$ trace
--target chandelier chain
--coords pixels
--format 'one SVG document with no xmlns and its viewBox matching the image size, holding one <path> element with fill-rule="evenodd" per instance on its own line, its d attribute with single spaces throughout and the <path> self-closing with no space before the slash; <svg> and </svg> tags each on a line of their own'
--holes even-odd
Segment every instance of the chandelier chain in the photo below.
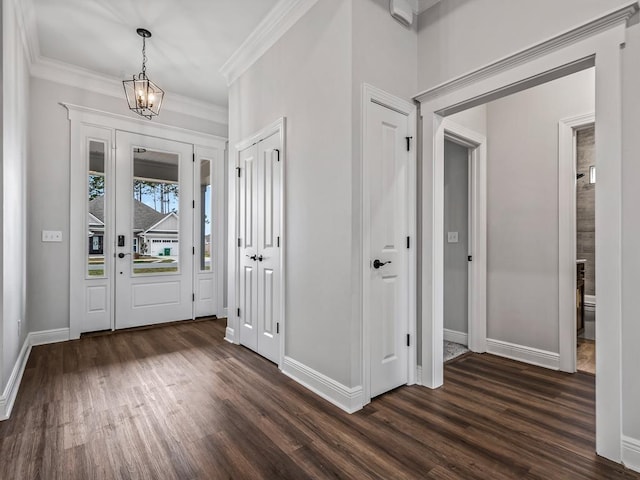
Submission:
<svg viewBox="0 0 640 480">
<path fill-rule="evenodd" d="M 146 52 L 146 40 L 144 36 L 143 37 L 143 43 L 142 54 L 143 58 L 142 69 L 142 75 L 145 79 L 146 77 L 146 63 L 147 59 Z"/>
</svg>

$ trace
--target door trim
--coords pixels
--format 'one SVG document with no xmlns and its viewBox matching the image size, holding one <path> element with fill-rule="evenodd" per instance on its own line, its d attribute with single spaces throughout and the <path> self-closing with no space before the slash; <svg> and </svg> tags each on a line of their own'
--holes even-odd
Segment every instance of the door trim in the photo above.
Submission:
<svg viewBox="0 0 640 480">
<path fill-rule="evenodd" d="M 458 124 L 449 119 L 445 119 L 436 135 L 436 162 L 443 162 L 438 171 L 442 173 L 442 178 L 434 178 L 434 184 L 444 186 L 444 141 L 448 140 L 465 147 L 469 150 L 470 182 L 469 196 L 471 205 L 469 212 L 469 221 L 471 226 L 470 249 L 473 259 L 468 265 L 468 347 L 472 352 L 481 353 L 487 352 L 486 286 L 487 280 L 487 171 L 486 136 Z M 435 255 L 433 264 L 434 274 L 434 282 L 444 284 L 444 257 Z M 434 224 L 433 238 L 441 238 L 444 243 L 444 215 L 441 222 Z M 434 204 L 434 212 L 444 212 L 444 195 L 438 195 Z M 442 276 L 436 278 L 437 272 L 442 271 Z M 440 310 L 444 314 L 444 307 Z"/>
<path fill-rule="evenodd" d="M 110 151 L 105 155 L 112 160 L 110 168 L 114 168 L 115 131 L 120 131 L 161 138 L 208 148 L 215 149 L 220 153 L 217 162 L 223 162 L 226 139 L 221 137 L 178 127 L 151 122 L 122 115 L 67 103 L 61 103 L 67 110 L 70 127 L 70 209 L 69 213 L 70 283 L 70 310 L 69 315 L 70 339 L 78 339 L 82 331 L 82 323 L 86 310 L 85 282 L 86 246 L 84 242 L 86 227 L 86 168 L 78 168 L 86 165 L 84 150 L 85 130 L 98 128 L 103 131 L 104 139 L 108 139 Z M 110 329 L 114 328 L 113 294 L 110 301 Z M 224 179 L 220 178 L 218 190 L 222 196 Z M 218 281 L 225 281 L 221 269 L 218 273 Z M 113 277 L 108 280 L 113 287 Z M 113 225 L 113 217 L 107 220 Z"/>
<path fill-rule="evenodd" d="M 575 300 L 576 278 L 577 238 L 576 165 L 576 151 L 575 132 L 580 128 L 595 124 L 595 112 L 563 119 L 558 122 L 558 144 L 559 159 L 558 164 L 559 258 L 558 272 L 559 273 L 559 367 L 561 371 L 572 373 L 576 372 L 576 332 L 577 324 Z"/>
<path fill-rule="evenodd" d="M 281 371 L 284 366 L 286 330 L 286 259 L 286 219 L 285 215 L 286 167 L 287 152 L 286 147 L 286 117 L 282 117 L 269 125 L 249 136 L 235 145 L 233 165 L 229 169 L 230 191 L 229 200 L 230 205 L 229 214 L 229 261 L 232 266 L 229 270 L 228 281 L 229 288 L 228 295 L 228 313 L 225 340 L 234 344 L 240 345 L 239 320 L 237 313 L 237 307 L 239 287 L 239 271 L 240 259 L 238 254 L 237 241 L 239 233 L 239 184 L 235 169 L 239 166 L 239 154 L 245 149 L 275 134 L 279 134 L 281 147 L 280 158 L 281 170 L 280 195 L 280 254 L 280 326 L 279 339 L 280 347 L 278 363 L 278 367 Z"/>
<path fill-rule="evenodd" d="M 369 191 L 367 179 L 368 171 L 364 153 L 370 105 L 376 104 L 403 114 L 407 116 L 412 139 L 409 157 L 409 168 L 408 177 L 410 187 L 407 192 L 408 200 L 408 232 L 410 239 L 408 279 L 409 300 L 408 311 L 408 331 L 411 339 L 408 356 L 408 385 L 416 383 L 417 361 L 417 337 L 416 333 L 417 305 L 417 233 L 416 222 L 417 192 L 417 162 L 416 105 L 392 95 L 376 87 L 365 83 L 362 87 L 361 131 L 360 140 L 361 152 L 360 156 L 361 186 L 362 195 L 360 209 L 362 213 L 361 228 L 361 248 L 362 252 L 361 265 L 361 306 L 362 366 L 363 406 L 371 402 L 370 382 L 371 370 L 370 348 L 371 344 L 371 334 L 368 310 L 370 298 L 370 272 L 369 263 L 371 256 L 370 248 Z"/>
<path fill-rule="evenodd" d="M 423 120 L 422 176 L 421 180 L 424 230 L 421 297 L 424 307 L 421 314 L 423 344 L 431 344 L 433 337 L 441 335 L 432 313 L 434 289 L 431 284 L 432 274 L 431 261 L 434 254 L 433 243 L 429 235 L 432 221 L 434 150 L 434 133 L 446 114 L 455 113 L 503 95 L 590 67 L 596 66 L 596 109 L 598 116 L 596 127 L 596 155 L 598 166 L 599 194 L 596 198 L 596 281 L 599 286 L 596 358 L 599 374 L 596 378 L 596 453 L 618 463 L 621 458 L 622 415 L 622 361 L 620 353 L 622 348 L 622 210 L 622 83 L 621 78 L 622 50 L 619 46 L 626 41 L 626 20 L 639 9 L 635 1 L 622 9 L 576 28 L 550 43 L 542 42 L 536 46 L 488 64 L 461 79 L 452 79 L 436 89 L 440 95 L 419 95 Z M 433 351 L 422 349 L 422 381 L 428 388 L 437 388 L 442 385 L 442 364 Z M 581 35 L 572 35 L 579 30 Z"/>
</svg>

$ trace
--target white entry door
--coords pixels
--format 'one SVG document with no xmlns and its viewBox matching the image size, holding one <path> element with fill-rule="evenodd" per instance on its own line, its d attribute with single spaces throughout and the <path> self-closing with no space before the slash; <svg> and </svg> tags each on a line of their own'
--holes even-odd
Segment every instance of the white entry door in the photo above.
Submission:
<svg viewBox="0 0 640 480">
<path fill-rule="evenodd" d="M 240 322 L 240 343 L 255 351 L 273 362 L 278 362 L 280 354 L 280 338 L 279 325 L 281 309 L 280 295 L 281 283 L 280 261 L 281 223 L 280 213 L 281 167 L 281 142 L 279 132 L 274 134 L 243 150 L 239 153 L 238 178 L 239 231 L 238 244 L 240 252 L 239 269 L 239 303 L 237 312 Z"/>
<path fill-rule="evenodd" d="M 115 232 L 115 320 L 115 327 L 119 329 L 193 318 L 193 264 L 194 260 L 193 225 L 193 172 L 194 166 L 192 145 L 158 138 L 117 131 L 116 137 Z"/>
<path fill-rule="evenodd" d="M 409 285 L 409 252 L 408 247 L 409 223 L 408 219 L 409 165 L 410 157 L 407 146 L 410 129 L 408 116 L 372 102 L 368 107 L 365 137 L 364 158 L 367 175 L 369 242 L 370 259 L 368 284 L 369 288 L 367 312 L 370 327 L 370 391 L 371 397 L 384 393 L 408 382 Z"/>
</svg>

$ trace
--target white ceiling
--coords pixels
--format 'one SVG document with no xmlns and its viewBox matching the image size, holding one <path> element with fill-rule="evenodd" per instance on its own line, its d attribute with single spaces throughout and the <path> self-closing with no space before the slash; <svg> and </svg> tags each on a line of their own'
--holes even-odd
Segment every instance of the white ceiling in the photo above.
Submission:
<svg viewBox="0 0 640 480">
<path fill-rule="evenodd" d="M 112 77 L 124 79 L 140 71 L 142 40 L 136 33 L 137 26 L 149 29 L 154 36 L 147 42 L 147 72 L 150 78 L 166 91 L 223 106 L 227 105 L 228 92 L 226 82 L 219 70 L 275 5 L 278 0 L 32 0 L 34 4 L 36 35 L 31 32 L 32 41 L 36 39 L 40 56 L 69 64 Z"/>
</svg>

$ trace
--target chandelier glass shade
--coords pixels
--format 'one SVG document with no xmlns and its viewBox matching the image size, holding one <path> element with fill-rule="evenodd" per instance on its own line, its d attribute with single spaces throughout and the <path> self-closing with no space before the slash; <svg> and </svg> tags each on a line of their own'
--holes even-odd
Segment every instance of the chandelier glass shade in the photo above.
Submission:
<svg viewBox="0 0 640 480">
<path fill-rule="evenodd" d="M 143 47 L 142 52 L 143 60 L 141 72 L 137 75 L 133 75 L 131 80 L 124 80 L 123 85 L 129 108 L 133 111 L 146 118 L 150 119 L 159 114 L 164 97 L 164 91 L 148 78 L 146 74 L 146 38 L 151 38 L 151 33 L 147 30 L 139 27 L 136 32 L 143 38 Z"/>
</svg>

